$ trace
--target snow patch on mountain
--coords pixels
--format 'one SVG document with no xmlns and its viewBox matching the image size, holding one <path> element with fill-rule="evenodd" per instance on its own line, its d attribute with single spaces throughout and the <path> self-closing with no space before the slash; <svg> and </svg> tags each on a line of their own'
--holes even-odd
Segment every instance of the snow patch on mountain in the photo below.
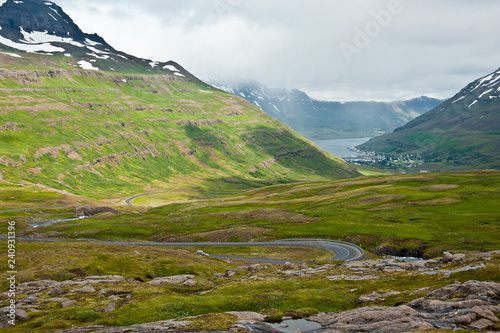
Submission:
<svg viewBox="0 0 500 333">
<path fill-rule="evenodd" d="M 31 53 L 42 52 L 65 52 L 65 49 L 59 47 L 53 46 L 49 43 L 35 44 L 25 44 L 17 43 L 6 38 L 2 36 L 0 36 L 0 43 L 13 48 L 23 51 Z"/>
<path fill-rule="evenodd" d="M 1 52 L 0 53 L 6 55 L 7 55 L 18 58 L 23 58 L 23 57 L 15 53 Z"/>
<path fill-rule="evenodd" d="M 489 89 L 481 94 L 478 98 L 478 99 L 489 93 L 494 89 L 492 88 L 490 89 Z"/>
<path fill-rule="evenodd" d="M 76 46 L 80 47 L 84 47 L 84 45 L 80 43 L 75 41 L 71 38 L 67 38 L 61 37 L 54 35 L 49 34 L 47 31 L 42 32 L 40 31 L 34 31 L 29 33 L 25 31 L 21 26 L 20 28 L 24 38 L 25 39 L 20 42 L 24 42 L 30 44 L 38 44 L 56 42 L 67 43 Z"/>
<path fill-rule="evenodd" d="M 88 38 L 86 38 L 85 41 L 86 44 L 92 46 L 101 45 L 101 43 L 93 41 Z"/>
<path fill-rule="evenodd" d="M 94 57 L 95 57 L 99 59 L 107 59 L 111 57 L 108 55 L 104 55 L 100 56 L 96 54 L 92 53 L 88 53 L 86 54 Z"/>
<path fill-rule="evenodd" d="M 98 54 L 110 54 L 110 52 L 103 51 L 91 46 L 87 46 L 88 49 Z"/>
<path fill-rule="evenodd" d="M 179 72 L 179 71 L 175 66 L 171 65 L 166 65 L 162 68 L 165 69 L 167 69 L 173 72 Z"/>
<path fill-rule="evenodd" d="M 58 21 L 52 14 L 48 13 L 48 15 L 52 17 L 55 21 Z"/>
<path fill-rule="evenodd" d="M 461 96 L 461 97 L 452 102 L 452 104 L 453 104 L 465 98 L 467 96 Z"/>
<path fill-rule="evenodd" d="M 60 17 L 62 17 L 59 12 L 55 9 L 51 7 L 48 8 L 50 9 L 54 12 Z M 45 3 L 49 6 L 53 4 L 51 4 Z"/>
<path fill-rule="evenodd" d="M 95 67 L 90 63 L 84 60 L 80 60 L 78 63 L 78 64 L 82 69 L 89 70 L 99 70 L 99 68 Z"/>
</svg>

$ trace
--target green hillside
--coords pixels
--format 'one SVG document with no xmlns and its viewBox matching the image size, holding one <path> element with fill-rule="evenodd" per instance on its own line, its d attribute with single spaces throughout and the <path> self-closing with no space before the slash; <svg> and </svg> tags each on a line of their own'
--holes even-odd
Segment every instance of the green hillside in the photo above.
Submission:
<svg viewBox="0 0 500 333">
<path fill-rule="evenodd" d="M 374 138 L 357 148 L 363 150 L 386 154 L 395 157 L 402 155 L 420 154 L 425 162 L 424 168 L 451 170 L 496 169 L 500 168 L 500 74 L 499 70 L 470 84 L 452 98 L 434 109 L 397 129 L 393 133 Z"/>
<path fill-rule="evenodd" d="M 285 125 L 268 116 L 245 100 L 213 89 L 197 80 L 174 75 L 147 75 L 119 74 L 77 69 L 65 65 L 60 68 L 43 67 L 35 65 L 44 61 L 56 63 L 57 57 L 24 54 L 20 60 L 4 54 L 0 57 L 17 61 L 2 65 L 0 73 L 0 175 L 5 181 L 38 183 L 61 190 L 96 198 L 116 197 L 164 189 L 175 189 L 189 187 L 193 189 L 244 188 L 275 183 L 346 178 L 356 174 L 341 160 L 327 153 L 298 135 Z M 33 64 L 24 70 L 23 60 Z"/>
</svg>

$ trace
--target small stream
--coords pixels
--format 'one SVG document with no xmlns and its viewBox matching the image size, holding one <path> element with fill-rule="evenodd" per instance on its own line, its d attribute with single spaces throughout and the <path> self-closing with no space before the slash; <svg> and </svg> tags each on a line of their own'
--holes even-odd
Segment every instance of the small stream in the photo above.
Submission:
<svg viewBox="0 0 500 333">
<path fill-rule="evenodd" d="M 78 220 L 90 217 L 88 216 L 80 216 L 80 217 L 68 219 L 57 219 L 43 222 L 36 224 L 31 224 L 30 226 L 34 228 L 49 226 L 55 223 L 61 222 Z"/>
<path fill-rule="evenodd" d="M 409 262 L 425 260 L 424 258 L 416 257 L 408 257 L 390 256 L 385 256 L 382 258 L 389 258 L 403 260 Z"/>
</svg>

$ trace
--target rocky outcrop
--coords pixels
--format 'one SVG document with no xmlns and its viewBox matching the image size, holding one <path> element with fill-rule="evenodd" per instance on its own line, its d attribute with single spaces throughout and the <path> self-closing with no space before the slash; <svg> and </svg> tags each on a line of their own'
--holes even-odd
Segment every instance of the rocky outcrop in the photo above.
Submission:
<svg viewBox="0 0 500 333">
<path fill-rule="evenodd" d="M 407 304 L 394 307 L 365 307 L 349 311 L 334 313 L 325 313 L 314 315 L 308 319 L 319 323 L 324 327 L 316 332 L 335 333 L 358 332 L 387 333 L 408 332 L 431 329 L 452 330 L 462 329 L 475 330 L 483 330 L 493 325 L 499 321 L 496 315 L 500 314 L 499 298 L 500 294 L 500 283 L 469 281 L 464 283 L 456 283 L 428 293 L 425 297 L 419 298 Z"/>
<path fill-rule="evenodd" d="M 173 284 L 181 284 L 186 282 L 190 280 L 192 280 L 191 284 L 193 281 L 194 283 L 194 275 L 174 275 L 176 276 L 160 277 L 156 278 L 148 282 L 150 284 L 154 285 L 158 285 L 166 283 Z"/>
</svg>

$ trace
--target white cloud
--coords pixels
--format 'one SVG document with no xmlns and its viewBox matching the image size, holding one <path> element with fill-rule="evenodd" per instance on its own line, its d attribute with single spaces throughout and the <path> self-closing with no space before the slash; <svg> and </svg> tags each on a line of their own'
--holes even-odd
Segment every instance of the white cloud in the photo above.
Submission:
<svg viewBox="0 0 500 333">
<path fill-rule="evenodd" d="M 384 26 L 358 54 L 354 54 L 351 62 L 347 63 L 340 47 L 341 42 L 353 43 L 357 28 L 362 30 L 374 20 L 374 14 L 388 9 L 389 4 L 398 0 L 266 0 L 123 0 L 56 0 L 85 32 L 97 32 L 117 49 L 145 58 L 164 61 L 169 60 L 177 61 L 196 75 L 220 75 L 253 78 L 271 86 L 284 86 L 301 89 L 318 98 L 337 100 L 387 100 L 427 94 L 447 98 L 470 81 L 499 67 L 500 41 L 496 32 L 500 30 L 500 2 L 492 0 L 440 0 L 401 1 L 402 13 L 391 16 L 390 23 Z"/>
</svg>

